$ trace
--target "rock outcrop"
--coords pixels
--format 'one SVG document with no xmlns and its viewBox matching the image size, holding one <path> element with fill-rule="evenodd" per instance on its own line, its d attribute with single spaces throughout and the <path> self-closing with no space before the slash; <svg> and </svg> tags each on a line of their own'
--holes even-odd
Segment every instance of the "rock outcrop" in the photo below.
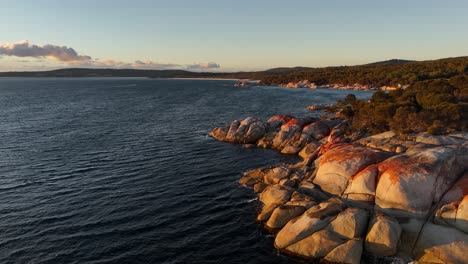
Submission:
<svg viewBox="0 0 468 264">
<path fill-rule="evenodd" d="M 259 195 L 262 207 L 257 219 L 273 232 L 277 232 L 274 244 L 281 251 L 306 258 L 338 263 L 360 263 L 362 252 L 381 257 L 408 257 L 423 263 L 467 263 L 466 253 L 468 248 L 468 147 L 466 134 L 455 134 L 447 136 L 430 136 L 423 134 L 416 136 L 411 140 L 399 140 L 392 131 L 361 139 L 353 143 L 348 142 L 341 132 L 342 125 L 335 120 L 318 121 L 310 118 L 296 118 L 289 116 L 275 116 L 265 122 L 250 118 L 232 123 L 229 127 L 214 129 L 211 133 L 216 139 L 243 144 L 247 142 L 254 143 L 258 146 L 276 149 L 284 153 L 299 154 L 305 160 L 296 164 L 272 166 L 253 170 L 245 173 L 240 180 L 241 184 L 253 187 Z"/>
</svg>

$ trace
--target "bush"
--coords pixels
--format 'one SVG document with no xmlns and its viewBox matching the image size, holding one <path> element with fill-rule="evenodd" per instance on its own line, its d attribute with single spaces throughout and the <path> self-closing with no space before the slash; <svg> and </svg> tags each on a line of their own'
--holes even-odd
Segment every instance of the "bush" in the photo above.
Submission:
<svg viewBox="0 0 468 264">
<path fill-rule="evenodd" d="M 468 79 L 464 76 L 458 76 L 452 80 L 442 79 L 418 82 L 405 90 L 399 89 L 388 93 L 383 91 L 378 91 L 374 93 L 369 103 L 347 96 L 344 101 L 339 101 L 343 105 L 342 116 L 351 120 L 351 125 L 348 133 L 361 132 L 379 133 L 391 129 L 401 135 L 426 131 L 433 134 L 444 134 L 454 130 L 466 131 L 468 126 L 467 121 L 468 103 L 466 99 L 468 94 Z"/>
</svg>

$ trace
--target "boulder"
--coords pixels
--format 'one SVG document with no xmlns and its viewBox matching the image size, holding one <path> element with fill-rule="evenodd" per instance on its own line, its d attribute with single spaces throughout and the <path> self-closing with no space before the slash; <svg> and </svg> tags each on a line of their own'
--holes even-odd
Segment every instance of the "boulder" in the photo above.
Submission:
<svg viewBox="0 0 468 264">
<path fill-rule="evenodd" d="M 349 180 L 348 185 L 342 196 L 349 204 L 363 208 L 369 209 L 373 207 L 374 205 L 375 194 L 377 182 L 378 172 L 376 165 L 370 165 L 353 176 Z"/>
<path fill-rule="evenodd" d="M 281 149 L 290 141 L 293 136 L 300 137 L 300 136 L 304 123 L 301 119 L 293 118 L 283 125 L 281 127 L 280 131 L 278 132 L 273 140 L 273 144 L 272 147 L 276 149 Z"/>
<path fill-rule="evenodd" d="M 257 221 L 263 222 L 268 220 L 270 217 L 272 213 L 280 204 L 275 203 L 272 203 L 268 204 L 264 204 L 261 211 L 260 212 L 257 217 Z"/>
<path fill-rule="evenodd" d="M 376 209 L 390 215 L 413 218 L 425 218 L 429 212 L 433 203 L 438 203 L 442 196 L 454 182 L 463 169 L 461 165 L 456 162 L 456 151 L 449 147 L 437 147 L 424 150 L 420 152 L 411 152 L 396 156 L 388 159 L 378 165 L 380 176 L 376 191 L 376 200 L 375 198 Z"/>
<path fill-rule="evenodd" d="M 449 135 L 432 135 L 428 133 L 419 133 L 414 141 L 427 144 L 438 145 L 458 145 L 463 143 L 466 139 L 458 137 L 453 137 Z"/>
<path fill-rule="evenodd" d="M 294 155 L 298 154 L 298 152 L 302 150 L 300 149 L 302 148 L 298 147 L 288 145 L 282 149 L 281 152 L 283 154 L 287 154 Z"/>
<path fill-rule="evenodd" d="M 225 128 L 221 128 L 217 127 L 219 128 L 215 128 L 211 131 L 210 131 L 209 135 L 216 139 L 220 141 L 225 141 L 225 139 L 227 135 L 227 130 Z"/>
<path fill-rule="evenodd" d="M 322 121 L 318 121 L 313 123 L 312 123 L 304 127 L 302 133 L 312 136 L 314 139 L 319 140 L 329 135 L 330 131 L 330 128 Z"/>
<path fill-rule="evenodd" d="M 310 181 L 306 180 L 304 180 L 299 186 L 297 190 L 298 190 L 298 192 L 302 193 L 312 198 L 312 200 L 317 201 L 323 201 L 328 199 L 329 197 L 318 187 Z"/>
<path fill-rule="evenodd" d="M 263 179 L 264 175 L 271 169 L 269 168 L 258 168 L 260 169 L 256 169 L 245 172 L 243 176 L 246 177 L 248 177 L 256 179 Z"/>
<path fill-rule="evenodd" d="M 263 138 L 259 139 L 257 143 L 257 146 L 261 148 L 271 148 L 273 144 L 273 141 L 277 134 L 277 132 L 276 131 L 272 131 L 267 133 L 266 133 Z"/>
<path fill-rule="evenodd" d="M 336 247 L 325 256 L 324 260 L 331 263 L 357 264 L 361 263 L 361 257 L 363 249 L 363 244 L 362 239 L 352 239 Z"/>
<path fill-rule="evenodd" d="M 268 186 L 262 182 L 259 182 L 257 183 L 253 186 L 254 190 L 255 193 L 259 193 L 263 192 L 263 190 Z"/>
<path fill-rule="evenodd" d="M 347 208 L 339 214 L 327 227 L 335 233 L 339 235 L 344 238 L 349 239 L 359 238 L 364 236 L 366 232 L 368 219 L 368 212 L 365 210 L 357 208 Z"/>
<path fill-rule="evenodd" d="M 290 187 L 294 187 L 296 185 L 296 181 L 292 179 L 285 178 L 281 180 L 280 180 L 279 184 L 285 186 Z"/>
<path fill-rule="evenodd" d="M 261 121 L 252 117 L 248 117 L 243 120 L 239 122 L 238 120 L 233 121 L 229 127 L 227 134 L 224 141 L 237 143 L 248 144 L 256 143 L 259 139 L 265 135 L 267 126 Z"/>
<path fill-rule="evenodd" d="M 286 251 L 306 257 L 316 259 L 324 257 L 335 248 L 340 245 L 347 241 L 331 231 L 327 229 L 323 229 L 287 247 Z"/>
<path fill-rule="evenodd" d="M 279 204 L 283 204 L 287 202 L 290 198 L 292 191 L 290 188 L 277 184 L 266 187 L 260 195 L 260 201 L 265 204 L 272 204 L 274 203 Z"/>
<path fill-rule="evenodd" d="M 398 252 L 398 248 L 400 237 L 402 230 L 397 220 L 392 217 L 376 212 L 375 216 L 372 219 L 369 224 L 369 229 L 365 241 L 365 250 L 370 253 L 375 255 L 382 256 L 390 256 L 394 255 Z"/>
<path fill-rule="evenodd" d="M 268 127 L 270 131 L 273 130 L 279 129 L 281 126 L 295 117 L 288 115 L 276 115 L 267 120 Z"/>
<path fill-rule="evenodd" d="M 291 171 L 286 167 L 279 166 L 271 169 L 266 172 L 263 178 L 264 183 L 268 185 L 277 184 L 283 179 L 286 178 L 290 175 Z"/>
<path fill-rule="evenodd" d="M 258 179 L 253 178 L 245 176 L 243 177 L 242 177 L 239 181 L 240 184 L 244 185 L 251 186 L 255 185 L 258 181 Z"/>
<path fill-rule="evenodd" d="M 378 163 L 388 157 L 389 154 L 379 150 L 358 146 L 354 146 L 350 144 L 344 144 L 327 151 L 321 157 L 315 161 L 315 165 L 317 168 L 316 175 L 313 182 L 321 187 L 322 190 L 331 194 L 341 196 L 347 186 L 349 179 L 356 174 L 356 173 L 370 165 Z"/>
<path fill-rule="evenodd" d="M 309 158 L 320 146 L 320 144 L 319 142 L 315 140 L 312 140 L 299 152 L 299 156 L 305 159 Z"/>
<path fill-rule="evenodd" d="M 305 208 L 301 206 L 287 205 L 280 205 L 274 210 L 266 224 L 269 228 L 275 229 L 282 228 L 288 222 L 292 219 L 298 216 L 303 214 L 305 210 Z"/>
<path fill-rule="evenodd" d="M 458 229 L 463 232 L 468 233 L 468 170 L 464 174 L 452 187 L 444 196 L 441 200 L 439 207 L 435 214 L 434 223 L 441 225 L 447 225 Z"/>
<path fill-rule="evenodd" d="M 238 129 L 240 125 L 240 121 L 236 120 L 234 120 L 229 126 L 227 131 L 227 135 L 226 136 L 225 141 L 230 142 L 236 142 L 236 134 L 238 133 Z M 245 132 L 244 130 L 243 132 Z"/>
<path fill-rule="evenodd" d="M 428 222 L 424 226 L 420 233 L 418 240 L 414 248 L 414 254 L 419 263 L 455 263 L 459 264 L 466 263 L 467 259 L 468 245 L 468 234 L 464 233 L 457 229 L 442 225 L 438 225 Z"/>
<path fill-rule="evenodd" d="M 436 246 L 425 250 L 423 255 L 417 260 L 417 263 L 443 264 L 466 264 L 466 247 L 463 242 L 458 241 L 454 242 L 448 244 Z"/>
<path fill-rule="evenodd" d="M 331 222 L 338 213 L 342 211 L 344 206 L 342 202 L 336 199 L 331 199 L 326 202 L 321 203 L 308 209 L 304 214 L 288 222 L 278 233 L 275 240 L 275 246 L 280 249 L 286 248 L 322 229 Z"/>
</svg>

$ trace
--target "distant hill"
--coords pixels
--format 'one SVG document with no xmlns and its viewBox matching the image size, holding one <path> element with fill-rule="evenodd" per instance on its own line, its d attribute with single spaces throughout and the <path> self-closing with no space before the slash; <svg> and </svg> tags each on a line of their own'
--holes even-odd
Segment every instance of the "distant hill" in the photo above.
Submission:
<svg viewBox="0 0 468 264">
<path fill-rule="evenodd" d="M 276 74 L 281 73 L 288 73 L 292 72 L 308 70 L 312 69 L 314 68 L 308 67 L 303 67 L 299 66 L 297 67 L 282 67 L 269 69 L 264 71 L 264 73 L 272 73 Z"/>
<path fill-rule="evenodd" d="M 463 57 L 449 58 L 426 61 L 415 61 L 396 59 L 355 66 L 345 66 L 314 68 L 304 67 L 293 67 L 289 68 L 285 67 L 275 68 L 263 71 L 249 72 L 220 73 L 206 72 L 193 72 L 181 70 L 147 70 L 125 69 L 98 69 L 72 68 L 49 71 L 27 72 L 6 72 L 0 73 L 0 77 L 138 77 L 161 78 L 216 78 L 249 79 L 260 80 L 260 83 L 266 85 L 275 85 L 304 80 L 308 80 L 319 85 L 337 83 L 344 85 L 351 85 L 357 83 L 364 85 L 385 86 L 383 85 L 411 84 L 419 81 L 436 79 L 441 78 L 450 78 L 455 76 L 468 74 L 468 56 Z"/>
<path fill-rule="evenodd" d="M 194 78 L 199 77 L 199 78 L 215 76 L 219 73 L 199 73 L 180 70 L 148 70 L 126 69 L 103 69 L 81 68 L 67 68 L 65 69 L 61 69 L 49 71 L 23 72 L 4 72 L 0 73 L 0 77 L 139 77 L 162 78 L 172 78 L 183 77 Z"/>
<path fill-rule="evenodd" d="M 414 62 L 418 62 L 417 61 L 411 60 L 395 59 L 391 59 L 391 60 L 382 61 L 365 64 L 364 65 L 374 66 L 385 65 L 396 65 L 408 63 Z"/>
</svg>

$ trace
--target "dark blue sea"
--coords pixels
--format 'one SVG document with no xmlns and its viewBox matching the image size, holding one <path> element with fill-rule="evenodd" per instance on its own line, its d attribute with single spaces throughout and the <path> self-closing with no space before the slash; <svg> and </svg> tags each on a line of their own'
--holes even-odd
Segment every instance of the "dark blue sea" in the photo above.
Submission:
<svg viewBox="0 0 468 264">
<path fill-rule="evenodd" d="M 350 91 L 297 89 L 287 89 L 272 87 L 233 88 L 234 81 L 107 78 L 0 78 L 0 263 L 294 263 L 299 261 L 278 253 L 273 246 L 273 239 L 255 219 L 259 204 L 253 192 L 237 183 L 242 172 L 254 168 L 281 162 L 295 162 L 296 158 L 283 155 L 271 150 L 251 149 L 216 141 L 207 135 L 211 128 L 225 125 L 232 120 L 252 116 L 265 119 L 276 114 L 289 114 L 300 116 L 311 114 L 305 106 L 315 103 L 328 103 L 344 97 Z M 370 97 L 369 92 L 351 92 L 362 98 Z"/>
</svg>

